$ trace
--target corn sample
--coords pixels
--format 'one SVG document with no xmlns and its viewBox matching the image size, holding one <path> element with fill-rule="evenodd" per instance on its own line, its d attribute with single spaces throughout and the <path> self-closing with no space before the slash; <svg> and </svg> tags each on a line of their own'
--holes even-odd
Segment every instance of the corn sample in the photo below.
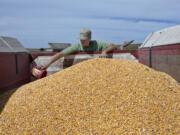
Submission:
<svg viewBox="0 0 180 135">
<path fill-rule="evenodd" d="M 29 135 L 34 134 L 51 135 L 49 134 L 57 135 L 61 134 L 74 135 L 134 135 L 178 135 L 180 132 L 180 85 L 175 80 L 165 73 L 159 72 L 136 62 L 112 59 L 97 58 L 82 62 L 59 72 L 47 77 L 25 85 L 18 89 L 10 98 L 3 110 L 0 116 L 0 134 L 6 135 L 7 134 L 16 135 L 25 134 Z"/>
</svg>

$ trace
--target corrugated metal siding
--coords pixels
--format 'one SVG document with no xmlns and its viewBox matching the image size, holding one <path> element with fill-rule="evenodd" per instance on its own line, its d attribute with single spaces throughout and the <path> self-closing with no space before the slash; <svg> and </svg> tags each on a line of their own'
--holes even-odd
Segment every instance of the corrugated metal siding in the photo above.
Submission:
<svg viewBox="0 0 180 135">
<path fill-rule="evenodd" d="M 61 49 L 61 50 L 66 48 L 72 45 L 69 43 L 48 43 L 51 47 L 53 49 Z"/>
<path fill-rule="evenodd" d="M 162 46 L 167 45 L 180 43 L 180 25 L 179 25 L 177 26 L 176 26 L 168 28 L 154 32 L 148 35 L 144 42 L 140 47 L 140 48 L 149 47 Z"/>
<path fill-rule="evenodd" d="M 27 51 L 16 38 L 8 37 L 0 37 L 0 52 L 27 52 Z"/>
<path fill-rule="evenodd" d="M 0 64 L 1 62 L 0 71 L 0 91 L 3 91 L 9 89 L 14 88 L 28 82 L 30 82 L 30 63 L 29 54 L 27 53 L 15 53 L 9 52 L 11 53 L 0 53 Z"/>
<path fill-rule="evenodd" d="M 180 81 L 180 44 L 172 44 L 172 45 L 157 47 L 152 47 L 151 50 L 151 56 L 149 55 L 150 53 L 150 48 L 142 48 L 138 51 L 139 61 L 139 62 L 148 66 L 150 66 L 151 65 L 153 69 L 155 69 L 159 71 L 164 72 L 168 74 L 178 81 L 179 83 Z M 151 58 L 151 62 L 150 60 Z"/>
<path fill-rule="evenodd" d="M 141 48 L 143 49 L 139 49 L 138 52 L 139 62 L 145 65 L 150 66 L 150 57 L 149 52 L 150 54 L 150 49 L 148 48 Z"/>
</svg>

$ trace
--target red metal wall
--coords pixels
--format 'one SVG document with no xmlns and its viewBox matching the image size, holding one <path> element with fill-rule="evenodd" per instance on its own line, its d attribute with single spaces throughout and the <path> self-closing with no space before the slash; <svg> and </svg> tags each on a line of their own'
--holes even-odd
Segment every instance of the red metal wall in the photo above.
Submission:
<svg viewBox="0 0 180 135">
<path fill-rule="evenodd" d="M 149 52 L 150 54 L 150 48 L 143 48 L 138 50 L 138 54 L 139 62 L 148 66 L 150 66 L 150 57 Z"/>
<path fill-rule="evenodd" d="M 30 63 L 29 54 L 27 53 L 0 53 L 0 91 L 2 91 L 13 88 L 17 87 L 21 85 L 30 81 Z"/>
<path fill-rule="evenodd" d="M 158 47 L 148 48 L 144 48 L 137 51 L 135 50 L 131 50 L 127 51 L 127 50 L 114 51 L 113 53 L 130 53 L 134 55 L 135 57 L 139 59 L 139 62 L 151 67 L 157 70 L 165 72 L 169 74 L 173 77 L 178 81 L 180 82 L 180 44 L 174 44 L 176 45 L 171 45 Z M 1 91 L 17 87 L 28 82 L 30 82 L 30 64 L 32 60 L 38 56 L 47 55 L 53 55 L 56 53 L 36 54 L 32 54 L 31 53 L 32 59 L 28 53 L 0 53 L 0 91 Z M 91 54 L 97 54 L 101 52 L 99 52 L 94 52 Z M 77 53 L 80 54 L 84 54 L 82 51 L 81 53 Z"/>
<path fill-rule="evenodd" d="M 179 82 L 180 82 L 180 44 L 172 44 L 174 45 L 161 46 L 149 48 L 144 48 L 139 50 L 138 53 L 139 58 L 139 62 L 151 67 L 155 69 L 160 71 L 165 72 L 170 75 Z"/>
</svg>

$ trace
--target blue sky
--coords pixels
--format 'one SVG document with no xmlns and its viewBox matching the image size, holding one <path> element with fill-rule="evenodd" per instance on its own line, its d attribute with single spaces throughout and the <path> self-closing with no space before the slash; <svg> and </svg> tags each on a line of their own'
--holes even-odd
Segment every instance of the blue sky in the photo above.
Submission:
<svg viewBox="0 0 180 135">
<path fill-rule="evenodd" d="M 119 44 L 129 40 L 135 40 L 135 43 L 141 43 L 145 40 L 146 36 L 152 32 L 165 28 L 172 26 L 179 25 L 180 23 L 180 19 L 179 15 L 180 11 L 180 0 L 0 0 L 0 36 L 8 36 L 17 38 L 26 48 L 49 48 L 48 42 L 70 43 L 73 44 L 80 42 L 77 38 L 81 28 L 88 28 L 92 30 L 92 39 Z"/>
</svg>

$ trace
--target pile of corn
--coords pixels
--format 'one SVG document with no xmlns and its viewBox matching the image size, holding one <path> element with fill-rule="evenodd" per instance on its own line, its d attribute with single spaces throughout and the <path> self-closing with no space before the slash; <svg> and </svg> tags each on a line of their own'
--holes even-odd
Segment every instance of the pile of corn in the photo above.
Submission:
<svg viewBox="0 0 180 135">
<path fill-rule="evenodd" d="M 74 135 L 103 135 L 101 134 L 110 135 L 166 135 L 179 134 L 180 125 L 180 85 L 171 77 L 164 73 L 158 72 L 143 65 L 138 63 L 124 60 L 106 59 L 100 58 L 102 59 L 93 59 L 82 62 L 55 74 L 23 86 L 16 91 L 10 98 L 3 110 L 0 116 L 0 134 L 16 134 L 29 134 L 57 135 L 61 134 Z"/>
</svg>

